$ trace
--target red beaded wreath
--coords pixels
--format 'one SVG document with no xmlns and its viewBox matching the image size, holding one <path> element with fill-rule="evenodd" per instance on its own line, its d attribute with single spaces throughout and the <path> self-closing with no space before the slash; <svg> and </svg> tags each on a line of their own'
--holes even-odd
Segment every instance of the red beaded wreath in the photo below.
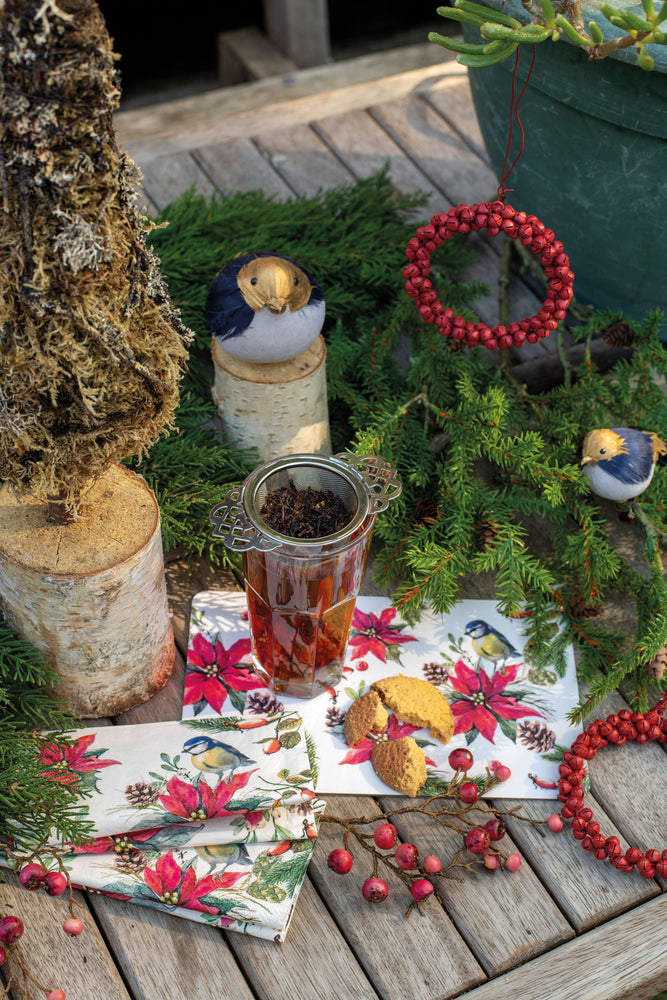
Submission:
<svg viewBox="0 0 667 1000">
<path fill-rule="evenodd" d="M 526 340 L 535 343 L 556 328 L 558 320 L 563 319 L 570 302 L 574 277 L 562 244 L 536 217 L 514 209 L 499 199 L 491 203 L 457 206 L 444 213 L 433 216 L 430 224 L 419 228 L 406 247 L 406 255 L 410 262 L 403 270 L 407 294 L 415 299 L 420 313 L 426 322 L 436 323 L 443 336 L 450 335 L 471 345 L 482 344 L 489 349 L 522 346 Z M 430 253 L 453 234 L 485 229 L 493 236 L 503 233 L 527 246 L 543 265 L 549 281 L 544 304 L 532 318 L 511 323 L 507 328 L 501 325 L 490 328 L 483 323 L 475 324 L 442 305 L 427 276 L 430 271 Z"/>
<path fill-rule="evenodd" d="M 667 742 L 667 720 L 664 716 L 667 703 L 667 692 L 655 707 L 646 713 L 625 709 L 601 719 L 592 721 L 583 733 L 577 736 L 570 749 L 563 754 L 563 763 L 559 766 L 560 777 L 558 798 L 562 803 L 561 816 L 572 819 L 572 833 L 585 850 L 592 852 L 597 859 L 603 861 L 608 858 L 617 870 L 629 872 L 635 868 L 646 879 L 659 875 L 667 878 L 667 850 L 649 849 L 644 852 L 637 847 L 629 847 L 623 852 L 618 837 L 601 835 L 599 824 L 593 818 L 593 810 L 583 805 L 584 795 L 583 784 L 585 773 L 585 761 L 593 759 L 597 751 L 611 743 L 621 745 L 630 739 L 642 745 L 650 741 Z"/>
</svg>

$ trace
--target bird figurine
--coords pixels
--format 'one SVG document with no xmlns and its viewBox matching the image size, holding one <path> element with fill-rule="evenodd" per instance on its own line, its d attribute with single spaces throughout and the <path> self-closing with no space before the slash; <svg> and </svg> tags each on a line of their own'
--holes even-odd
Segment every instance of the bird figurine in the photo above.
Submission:
<svg viewBox="0 0 667 1000">
<path fill-rule="evenodd" d="M 296 357 L 308 349 L 320 334 L 325 319 L 325 303 L 321 287 L 298 263 L 286 256 L 269 252 L 241 254 L 221 269 L 209 288 L 205 309 L 210 332 L 220 346 L 236 359 L 251 363 L 270 363 L 283 362 Z"/>
<path fill-rule="evenodd" d="M 190 755 L 191 762 L 194 767 L 205 774 L 214 774 L 221 775 L 228 770 L 231 777 L 236 769 L 242 766 L 248 766 L 256 763 L 239 750 L 225 743 L 216 741 L 207 736 L 196 736 L 186 741 L 183 748 L 184 752 Z"/>
<path fill-rule="evenodd" d="M 214 870 L 224 870 L 233 865 L 248 865 L 252 863 L 244 843 L 232 843 L 219 845 L 197 846 L 195 850 L 198 856 L 209 863 L 209 874 Z"/>
<path fill-rule="evenodd" d="M 465 635 L 471 637 L 473 650 L 481 657 L 490 661 L 495 665 L 499 661 L 504 661 L 511 656 L 516 657 L 520 656 L 518 651 L 503 634 L 482 620 L 473 620 L 466 625 Z"/>
<path fill-rule="evenodd" d="M 608 429 L 594 429 L 584 437 L 581 464 L 583 473 L 589 483 L 591 490 L 600 497 L 616 501 L 629 501 L 640 495 L 650 484 L 658 457 L 667 454 L 667 446 L 656 434 L 623 427 Z"/>
</svg>

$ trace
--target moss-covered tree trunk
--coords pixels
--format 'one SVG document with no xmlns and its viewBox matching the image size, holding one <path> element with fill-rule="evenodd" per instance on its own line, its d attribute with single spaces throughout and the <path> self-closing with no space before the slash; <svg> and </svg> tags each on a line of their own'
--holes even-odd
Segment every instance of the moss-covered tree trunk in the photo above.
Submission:
<svg viewBox="0 0 667 1000">
<path fill-rule="evenodd" d="M 0 14 L 1 73 L 0 86 L 4 126 L 0 143 L 0 476 L 25 493 L 57 499 L 71 508 L 87 484 L 113 462 L 143 451 L 171 421 L 178 399 L 178 384 L 188 334 L 172 306 L 154 255 L 145 247 L 145 228 L 135 208 L 138 173 L 132 161 L 117 148 L 111 117 L 119 98 L 112 45 L 97 5 L 87 0 L 9 0 Z"/>
</svg>

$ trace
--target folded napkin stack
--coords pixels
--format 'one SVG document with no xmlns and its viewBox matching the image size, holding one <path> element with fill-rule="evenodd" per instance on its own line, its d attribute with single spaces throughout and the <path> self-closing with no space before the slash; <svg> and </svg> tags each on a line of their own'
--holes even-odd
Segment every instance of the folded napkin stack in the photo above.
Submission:
<svg viewBox="0 0 667 1000">
<path fill-rule="evenodd" d="M 285 712 L 266 718 L 240 715 L 129 726 L 91 728 L 74 732 L 72 748 L 46 747 L 41 754 L 45 772 L 55 780 L 75 784 L 82 793 L 81 808 L 94 830 L 90 844 L 67 848 L 61 857 L 75 886 L 246 934 L 283 941 L 315 845 L 319 816 L 325 805 L 315 798 L 316 762 L 299 714 Z"/>
</svg>

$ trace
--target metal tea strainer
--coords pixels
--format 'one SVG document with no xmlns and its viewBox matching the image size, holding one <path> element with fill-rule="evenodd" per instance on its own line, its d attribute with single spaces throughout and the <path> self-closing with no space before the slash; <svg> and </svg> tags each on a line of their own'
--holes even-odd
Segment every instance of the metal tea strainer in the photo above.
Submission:
<svg viewBox="0 0 667 1000">
<path fill-rule="evenodd" d="M 284 545 L 316 546 L 344 540 L 351 536 L 368 517 L 386 509 L 390 501 L 398 497 L 402 489 L 392 466 L 380 456 L 340 453 L 330 458 L 308 454 L 299 454 L 277 458 L 262 465 L 252 472 L 240 487 L 234 487 L 210 513 L 214 537 L 222 539 L 228 548 L 238 551 L 249 549 L 271 550 Z M 276 531 L 262 519 L 260 513 L 269 492 L 291 484 L 298 490 L 312 489 L 332 492 L 351 514 L 351 519 L 343 529 L 328 535 L 310 539 L 294 538 Z"/>
</svg>

